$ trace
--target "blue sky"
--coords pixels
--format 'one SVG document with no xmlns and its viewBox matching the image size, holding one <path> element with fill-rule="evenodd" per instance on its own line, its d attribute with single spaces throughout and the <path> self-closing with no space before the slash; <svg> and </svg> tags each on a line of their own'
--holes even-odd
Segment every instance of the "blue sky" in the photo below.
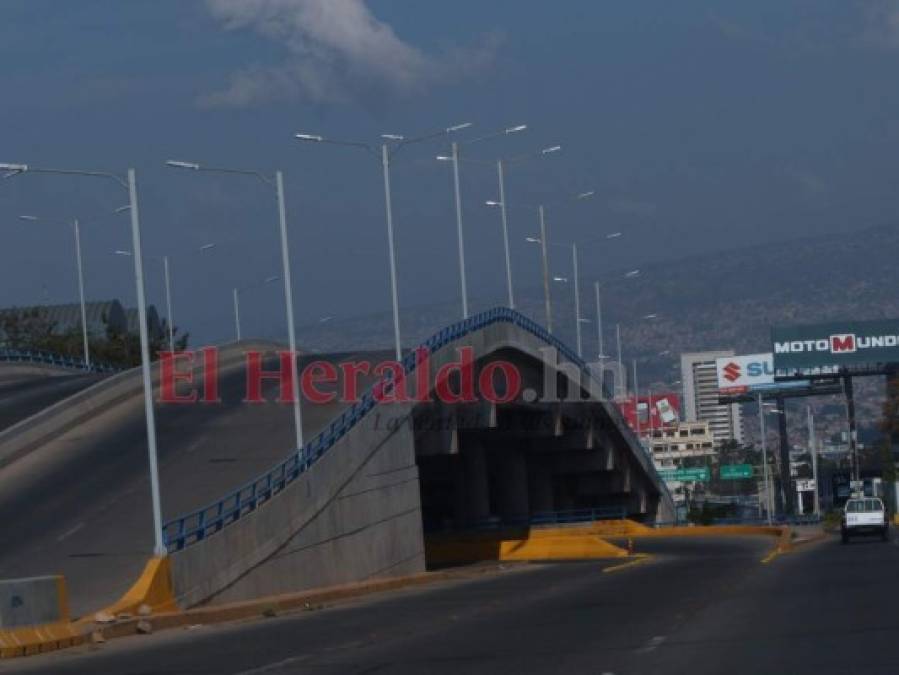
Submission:
<svg viewBox="0 0 899 675">
<path fill-rule="evenodd" d="M 162 167 L 167 158 L 285 171 L 298 321 L 389 309 L 381 179 L 377 162 L 360 152 L 293 142 L 296 130 L 375 142 L 383 132 L 414 134 L 471 120 L 471 137 L 527 122 L 528 132 L 470 147 L 467 157 L 490 159 L 560 143 L 559 156 L 510 168 L 508 187 L 513 238 L 516 281 L 521 287 L 539 284 L 536 251 L 523 241 L 536 227 L 528 205 L 595 188 L 593 201 L 549 208 L 550 238 L 561 243 L 621 230 L 613 248 L 584 250 L 583 274 L 588 277 L 687 255 L 829 232 L 851 232 L 897 219 L 899 197 L 899 3 L 894 0 L 761 0 L 741 2 L 457 0 L 446 2 L 331 0 L 6 0 L 0 7 L 0 162 L 138 171 L 146 251 L 172 255 L 177 317 L 201 339 L 218 340 L 230 336 L 230 289 L 278 273 L 276 214 L 271 193 L 253 181 L 178 172 Z M 123 202 L 116 188 L 89 181 L 26 175 L 0 182 L 1 305 L 75 300 L 71 236 L 64 228 L 17 221 L 25 212 L 51 219 L 82 218 L 89 296 L 134 302 L 129 261 L 110 252 L 130 247 L 126 222 L 108 213 Z M 433 159 L 446 142 L 410 148 L 397 158 L 394 180 L 401 300 L 406 306 L 459 297 L 451 173 Z M 503 297 L 499 217 L 482 203 L 496 196 L 494 168 L 466 164 L 462 178 L 470 287 L 482 306 Z M 279 331 L 281 291 L 266 286 L 246 311 L 247 332 Z M 149 265 L 150 300 L 161 307 L 161 273 Z M 561 250 L 552 267 L 567 275 L 567 259 Z M 213 240 L 215 251 L 200 257 L 194 249 Z"/>
</svg>

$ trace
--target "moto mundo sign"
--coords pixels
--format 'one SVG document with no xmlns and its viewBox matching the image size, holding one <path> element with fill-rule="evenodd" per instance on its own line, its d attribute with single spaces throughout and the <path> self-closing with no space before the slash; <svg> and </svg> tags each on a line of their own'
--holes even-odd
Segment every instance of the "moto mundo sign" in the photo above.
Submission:
<svg viewBox="0 0 899 675">
<path fill-rule="evenodd" d="M 846 322 L 834 322 L 804 326 L 776 327 L 772 330 L 775 375 L 782 376 L 798 374 L 837 373 L 843 368 L 852 369 L 877 367 L 892 363 L 899 363 L 899 319 Z"/>
</svg>

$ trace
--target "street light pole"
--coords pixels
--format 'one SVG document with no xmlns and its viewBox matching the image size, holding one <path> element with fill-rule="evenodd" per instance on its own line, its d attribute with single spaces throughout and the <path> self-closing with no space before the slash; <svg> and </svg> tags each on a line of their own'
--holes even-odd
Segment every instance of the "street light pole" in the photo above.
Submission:
<svg viewBox="0 0 899 675">
<path fill-rule="evenodd" d="M 625 374 L 623 368 L 622 356 L 621 339 L 620 323 L 616 323 L 617 363 L 618 361 L 618 373 L 616 379 L 616 389 L 622 390 L 626 397 Z"/>
<path fill-rule="evenodd" d="M 299 384 L 296 341 L 290 266 L 283 178 L 283 173 L 279 170 L 275 175 L 282 255 L 282 262 L 289 344 L 291 356 L 291 378 L 293 389 L 293 410 L 295 426 L 295 436 L 298 455 L 303 461 L 304 441 L 302 424 L 301 401 L 302 395 Z"/>
<path fill-rule="evenodd" d="M 296 452 L 301 461 L 303 458 L 304 440 L 302 422 L 301 399 L 302 397 L 299 380 L 291 277 L 283 177 L 281 170 L 275 172 L 274 179 L 258 171 L 216 167 L 207 167 L 191 162 L 168 160 L 165 165 L 175 168 L 197 171 L 252 176 L 275 190 L 278 214 L 285 301 L 285 306 L 291 367 L 291 380 L 293 392 L 293 412 L 295 427 Z"/>
<path fill-rule="evenodd" d="M 595 281 L 594 285 L 596 308 L 596 322 L 598 346 L 598 352 L 597 359 L 599 363 L 599 371 L 600 391 L 602 396 L 605 396 L 604 382 L 605 376 L 605 366 L 606 356 L 604 350 L 603 339 L 602 316 L 602 312 L 599 281 Z"/>
<path fill-rule="evenodd" d="M 763 467 L 767 521 L 770 526 L 772 524 L 771 501 L 771 492 L 769 486 L 769 477 L 767 457 L 766 427 L 765 420 L 765 412 L 761 392 L 758 395 L 758 406 L 760 422 L 761 444 Z"/>
<path fill-rule="evenodd" d="M 135 170 L 128 169 L 128 187 L 130 203 L 130 214 L 132 230 L 132 243 L 134 254 L 134 265 L 137 294 L 142 364 L 141 364 L 144 393 L 145 414 L 148 442 L 152 506 L 155 529 L 155 546 L 154 551 L 157 556 L 164 556 L 168 553 L 163 539 L 160 488 L 159 481 L 155 416 L 153 401 L 148 332 L 141 239 Z"/>
<path fill-rule="evenodd" d="M 77 279 L 80 309 L 81 324 L 83 343 L 83 359 L 86 369 L 90 369 L 91 365 L 89 346 L 88 330 L 86 312 L 86 304 L 84 286 L 84 279 L 82 258 L 80 236 L 80 226 L 78 218 L 72 220 L 75 249 Z M 33 215 L 20 215 L 18 219 L 29 222 L 41 222 L 42 219 Z"/>
<path fill-rule="evenodd" d="M 599 353 L 598 351 L 598 358 L 602 359 L 605 355 L 604 347 L 602 321 L 601 295 L 599 282 L 595 280 L 594 285 L 597 320 L 597 336 Z"/>
<path fill-rule="evenodd" d="M 453 165 L 454 194 L 459 255 L 460 277 L 462 300 L 463 318 L 468 318 L 469 314 L 468 306 L 467 283 L 464 249 L 464 237 L 462 221 L 462 206 L 460 180 L 460 144 L 469 145 L 503 136 L 517 133 L 525 130 L 527 125 L 522 124 L 462 142 L 452 141 L 451 146 L 451 157 L 441 156 L 436 157 L 440 161 L 451 160 Z M 450 134 L 470 127 L 472 123 L 463 123 L 446 128 L 445 133 Z M 505 219 L 505 205 L 502 203 L 503 215 Z M 500 180 L 502 184 L 502 167 L 500 167 Z M 500 192 L 504 192 L 501 184 Z M 502 193 L 499 199 L 503 200 Z"/>
<path fill-rule="evenodd" d="M 574 281 L 573 285 L 574 293 L 575 315 L 576 325 L 576 346 L 578 357 L 583 358 L 582 340 L 581 333 L 581 317 L 580 310 L 579 287 L 578 254 L 576 243 L 572 243 L 572 253 Z"/>
<path fill-rule="evenodd" d="M 639 405 L 639 392 L 637 376 L 637 363 L 636 359 L 632 359 L 633 379 L 634 401 L 634 410 L 636 434 L 639 442 L 640 438 L 640 428 Z"/>
<path fill-rule="evenodd" d="M 167 322 L 169 346 L 170 352 L 174 354 L 175 350 L 174 337 L 174 322 L 172 306 L 172 299 L 169 260 L 167 255 L 163 257 L 164 276 L 166 297 L 167 312 L 168 318 Z"/>
<path fill-rule="evenodd" d="M 460 273 L 463 319 L 467 319 L 469 315 L 468 309 L 467 286 L 464 252 L 464 238 L 462 222 L 462 208 L 459 173 L 459 142 L 453 141 L 451 145 L 452 151 L 453 174 L 454 182 L 454 194 L 457 228 L 458 248 Z"/>
<path fill-rule="evenodd" d="M 385 204 L 388 240 L 390 280 L 393 315 L 395 352 L 397 362 L 402 362 L 402 354 L 398 299 L 396 265 L 392 207 L 392 201 L 390 177 L 390 156 L 388 146 L 385 142 L 382 146 L 382 163 L 385 197 Z"/>
<path fill-rule="evenodd" d="M 497 165 L 499 188 L 499 199 L 501 212 L 502 228 L 504 247 L 508 295 L 508 299 L 510 310 L 515 308 L 513 292 L 513 287 L 508 227 L 507 216 L 507 208 L 505 191 L 504 164 L 502 160 L 498 160 Z"/>
<path fill-rule="evenodd" d="M 78 219 L 74 219 L 73 226 L 75 244 L 78 279 L 83 345 L 83 350 L 85 365 L 88 370 L 91 366 L 86 311 L 82 258 L 80 238 L 80 229 Z"/>
<path fill-rule="evenodd" d="M 99 171 L 56 169 L 31 167 L 25 164 L 0 164 L 0 170 L 8 171 L 8 176 L 26 173 L 41 173 L 59 175 L 96 177 L 114 181 L 128 191 L 134 253 L 136 290 L 137 294 L 142 364 L 141 363 L 147 435 L 155 545 L 153 550 L 156 556 L 163 557 L 168 554 L 163 538 L 157 455 L 157 447 L 152 383 L 150 375 L 150 359 L 143 271 L 141 252 L 141 242 L 136 181 L 134 169 L 128 169 L 126 180 L 115 174 Z"/>
<path fill-rule="evenodd" d="M 236 286 L 233 290 L 233 303 L 236 331 L 236 338 L 237 342 L 241 342 L 241 325 L 240 321 L 239 298 L 239 292 Z"/>
<path fill-rule="evenodd" d="M 544 213 L 544 208 L 541 204 L 538 208 L 539 220 L 543 279 L 545 302 L 545 312 L 548 333 L 552 334 L 552 316 L 548 266 L 547 242 Z"/>
</svg>

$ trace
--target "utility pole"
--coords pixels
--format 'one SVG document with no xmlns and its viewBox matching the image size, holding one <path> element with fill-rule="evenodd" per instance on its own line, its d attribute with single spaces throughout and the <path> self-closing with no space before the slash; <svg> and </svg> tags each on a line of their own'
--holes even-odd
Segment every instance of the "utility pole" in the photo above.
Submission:
<svg viewBox="0 0 899 675">
<path fill-rule="evenodd" d="M 766 506 L 767 521 L 770 526 L 772 524 L 771 501 L 771 491 L 769 487 L 769 477 L 767 457 L 766 429 L 765 420 L 765 412 L 761 392 L 758 395 L 758 410 L 760 425 L 761 443 L 764 487 Z"/>
<path fill-rule="evenodd" d="M 811 406 L 807 406 L 809 447 L 811 458 L 813 477 L 814 493 L 813 512 L 816 517 L 820 517 L 819 494 L 817 451 L 814 424 L 814 417 Z"/>
<path fill-rule="evenodd" d="M 847 373 L 843 373 L 843 383 L 846 405 L 848 433 L 849 455 L 851 463 L 851 479 L 855 481 L 860 481 L 860 470 L 857 443 L 857 432 L 855 408 L 853 383 L 851 376 Z"/>
</svg>

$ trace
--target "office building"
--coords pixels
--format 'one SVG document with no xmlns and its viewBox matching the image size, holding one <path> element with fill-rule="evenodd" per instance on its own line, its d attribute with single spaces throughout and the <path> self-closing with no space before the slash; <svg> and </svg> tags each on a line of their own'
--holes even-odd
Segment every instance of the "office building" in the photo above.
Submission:
<svg viewBox="0 0 899 675">
<path fill-rule="evenodd" d="M 742 418 L 739 404 L 720 404 L 716 368 L 716 358 L 735 355 L 733 350 L 718 350 L 695 353 L 686 353 L 681 355 L 681 378 L 683 389 L 683 406 L 684 420 L 688 422 L 708 422 L 716 448 L 731 440 L 742 443 Z"/>
</svg>

